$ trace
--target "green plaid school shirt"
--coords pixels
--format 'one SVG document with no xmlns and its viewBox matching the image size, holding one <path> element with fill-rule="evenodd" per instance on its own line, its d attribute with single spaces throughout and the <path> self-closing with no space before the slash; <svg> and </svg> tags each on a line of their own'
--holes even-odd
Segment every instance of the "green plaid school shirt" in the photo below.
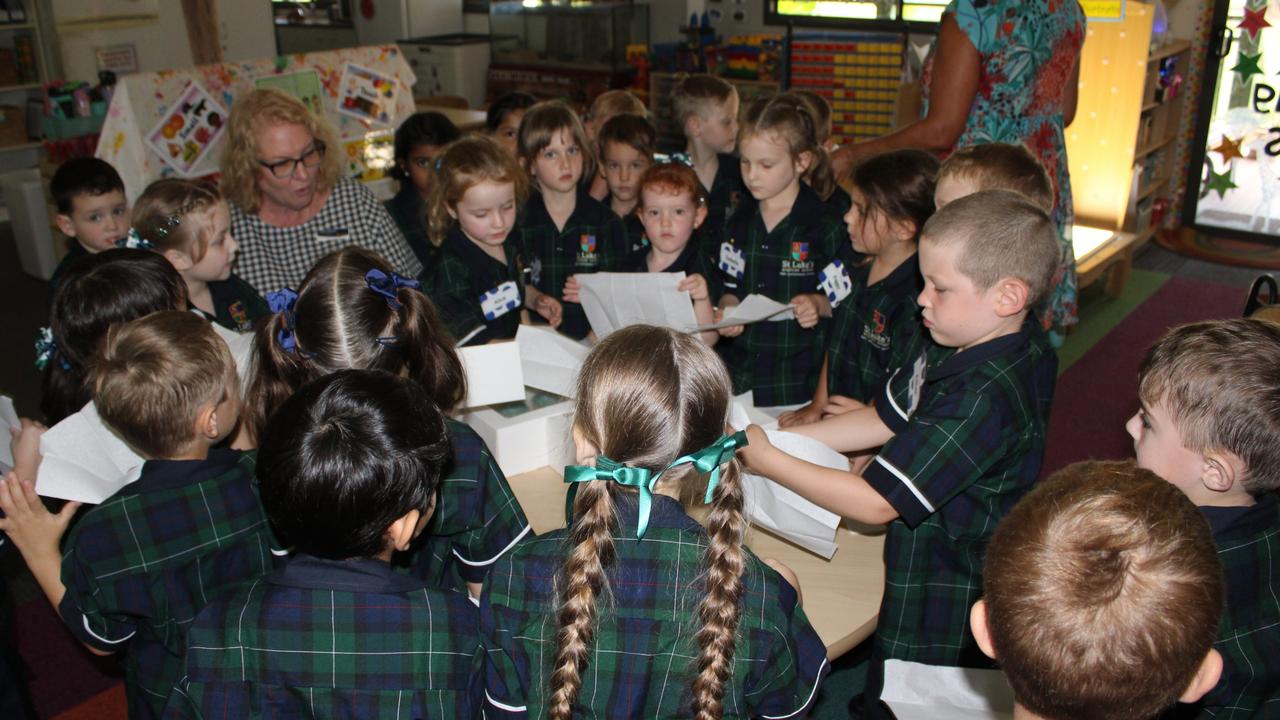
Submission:
<svg viewBox="0 0 1280 720">
<path fill-rule="evenodd" d="M 510 238 L 503 244 L 507 262 L 498 262 L 455 226 L 446 236 L 442 243 L 436 264 L 426 271 L 424 287 L 455 340 L 465 345 L 485 344 L 493 340 L 515 338 L 525 297 L 524 281 L 517 243 Z M 487 314 L 482 304 L 482 295 L 495 291 L 507 282 L 515 283 L 518 296 L 515 307 L 492 310 Z"/>
<path fill-rule="evenodd" d="M 478 717 L 482 698 L 482 657 L 476 608 L 464 593 L 426 587 L 422 582 L 395 572 L 387 563 L 374 559 L 328 560 L 300 554 L 275 573 L 241 585 L 211 603 L 197 617 L 190 631 L 183 677 L 174 689 L 164 713 L 167 718 L 249 719 L 293 717 L 378 719 L 417 718 L 447 720 Z"/>
<path fill-rule="evenodd" d="M 698 649 L 696 634 L 701 625 L 696 609 L 705 592 L 703 559 L 708 542 L 705 530 L 686 515 L 678 500 L 655 495 L 647 533 L 636 540 L 637 500 L 616 492 L 617 524 L 612 534 L 617 556 L 608 570 L 609 599 L 598 602 L 600 615 L 575 714 L 576 718 L 688 718 Z M 555 577 L 567 552 L 567 530 L 557 530 L 525 543 L 496 566 L 481 597 L 481 630 L 486 649 L 486 718 L 544 718 L 557 635 Z M 784 718 L 804 716 L 828 667 L 825 648 L 797 603 L 796 591 L 748 550 L 732 677 L 725 687 L 724 718 Z"/>
<path fill-rule="evenodd" d="M 104 652 L 124 652 L 125 684 L 130 718 L 158 718 L 173 685 L 179 677 L 188 628 L 199 610 L 226 588 L 272 571 L 275 557 L 285 555 L 273 537 L 259 499 L 254 472 L 256 454 L 214 449 L 203 461 L 150 460 L 144 464 L 140 478 L 89 511 L 72 527 L 65 542 L 61 573 L 66 592 L 58 612 L 77 639 Z"/>
<path fill-rule="evenodd" d="M 1226 606 L 1215 647 L 1223 655 L 1224 667 L 1219 683 L 1196 704 L 1175 706 L 1164 718 L 1193 718 L 1225 720 L 1242 720 L 1246 718 L 1270 718 L 1280 715 L 1280 557 L 1280 502 L 1273 491 L 1256 496 L 1256 504 L 1249 507 L 1200 507 L 1211 527 L 1224 571 Z"/>
<path fill-rule="evenodd" d="M 230 330 L 242 333 L 252 332 L 258 319 L 270 314 L 269 306 L 263 298 L 246 282 L 233 274 L 227 280 L 209 282 L 208 286 L 216 314 L 210 320 Z"/>
<path fill-rule="evenodd" d="M 423 532 L 410 547 L 407 559 L 411 566 L 411 574 L 433 587 L 447 588 L 465 592 L 467 582 L 481 583 L 496 561 L 531 533 L 531 527 L 505 476 L 482 438 L 463 422 L 447 419 L 454 454 L 452 463 L 442 474 L 436 509 Z"/>
<path fill-rule="evenodd" d="M 926 332 L 920 320 L 916 299 L 924 286 L 915 254 L 873 285 L 867 282 L 871 267 L 870 260 L 848 268 L 852 288 L 849 295 L 834 310 L 827 341 L 827 390 L 830 395 L 843 395 L 865 403 L 875 399 L 891 370 L 906 362 L 921 335 Z"/>
<path fill-rule="evenodd" d="M 627 251 L 627 233 L 621 219 L 609 209 L 580 188 L 577 193 L 575 209 L 561 230 L 557 228 L 548 211 L 540 193 L 534 192 L 526 203 L 519 227 L 521 247 L 531 276 L 530 281 L 537 289 L 561 302 L 563 306 L 563 321 L 558 331 L 576 339 L 585 338 L 590 328 L 581 305 L 562 300 L 565 282 L 573 274 L 611 271 Z"/>
<path fill-rule="evenodd" d="M 701 228 L 703 232 L 694 238 L 700 241 L 702 252 L 711 262 L 713 266 L 717 263 L 720 243 L 724 241 L 727 223 L 740 207 L 746 205 L 754 205 L 755 201 L 748 191 L 742 178 L 740 159 L 737 155 L 718 153 L 718 169 L 710 188 L 703 188 L 707 198 L 707 215 Z"/>
<path fill-rule="evenodd" d="M 842 242 L 848 242 L 845 230 L 807 185 L 803 183 L 791 212 L 770 231 L 766 230 L 757 204 L 746 205 L 729 220 L 727 243 L 745 257 L 745 269 L 741 277 L 729 272 L 716 255 L 722 291 L 740 299 L 758 293 L 785 304 L 801 293 L 819 293 L 819 274 L 836 257 Z M 825 346 L 826 320 L 811 329 L 802 329 L 795 320 L 760 322 L 746 325 L 744 332 L 734 339 L 724 355 L 732 373 L 735 393 L 753 391 L 756 406 L 798 405 L 811 399 L 818 379 Z"/>
<path fill-rule="evenodd" d="M 986 666 L 968 628 L 969 607 L 981 596 L 982 561 L 987 543 L 998 522 L 1033 484 L 1041 467 L 1049 411 L 1056 375 L 1057 359 L 1037 321 L 1029 314 L 1020 331 L 960 352 L 928 342 L 912 362 L 894 371 L 875 404 L 878 415 L 895 433 L 864 472 L 863 478 L 893 506 L 901 516 L 889 524 L 885 547 L 886 584 L 875 641 L 882 657 L 940 665 Z"/>
</svg>

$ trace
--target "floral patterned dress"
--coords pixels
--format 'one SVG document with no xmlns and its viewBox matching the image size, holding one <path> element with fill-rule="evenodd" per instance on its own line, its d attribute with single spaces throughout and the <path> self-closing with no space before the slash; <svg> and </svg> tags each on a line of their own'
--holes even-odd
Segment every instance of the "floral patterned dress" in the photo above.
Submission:
<svg viewBox="0 0 1280 720">
<path fill-rule="evenodd" d="M 1052 217 L 1059 230 L 1063 256 L 1050 294 L 1042 303 L 1041 320 L 1058 344 L 1066 327 L 1076 322 L 1076 277 L 1071 235 L 1073 205 L 1064 137 L 1063 101 L 1065 88 L 1077 61 L 1085 35 L 1085 16 L 1077 0 L 951 0 L 945 12 L 950 13 L 980 55 L 980 81 L 967 122 L 954 148 L 997 142 L 1025 144 L 1046 168 L 1055 188 L 1056 202 Z M 932 73 L 932 51 L 923 78 L 926 102 Z"/>
</svg>

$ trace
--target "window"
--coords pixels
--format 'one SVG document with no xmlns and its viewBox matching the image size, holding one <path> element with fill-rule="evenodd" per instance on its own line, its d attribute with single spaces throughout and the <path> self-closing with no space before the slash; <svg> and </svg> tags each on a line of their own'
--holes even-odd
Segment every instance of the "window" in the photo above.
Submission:
<svg viewBox="0 0 1280 720">
<path fill-rule="evenodd" d="M 766 0 L 765 19 L 766 24 L 833 25 L 853 29 L 884 30 L 932 29 L 940 18 L 949 0 Z"/>
</svg>

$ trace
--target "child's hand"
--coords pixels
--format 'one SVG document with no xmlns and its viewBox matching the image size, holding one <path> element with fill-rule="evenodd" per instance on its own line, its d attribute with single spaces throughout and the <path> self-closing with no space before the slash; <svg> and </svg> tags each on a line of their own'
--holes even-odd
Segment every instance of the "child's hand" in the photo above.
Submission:
<svg viewBox="0 0 1280 720">
<path fill-rule="evenodd" d="M 824 416 L 835 415 L 839 415 L 869 407 L 870 406 L 846 396 L 838 395 L 833 395 L 828 400 L 827 404 L 822 407 L 821 411 Z"/>
<path fill-rule="evenodd" d="M 822 419 L 822 409 L 816 406 L 812 402 L 794 410 L 785 412 L 778 417 L 779 428 L 785 428 L 796 426 L 805 425 L 818 422 Z"/>
<path fill-rule="evenodd" d="M 718 328 L 717 331 L 722 337 L 735 337 L 742 334 L 745 329 L 744 324 Z M 716 307 L 713 318 L 713 322 L 718 323 L 722 322 L 724 318 L 724 310 Z"/>
<path fill-rule="evenodd" d="M 688 276 L 679 283 L 677 287 L 677 291 L 689 291 L 691 300 L 695 302 L 705 301 L 709 301 L 709 293 L 707 283 L 704 277 L 700 274 L 693 274 Z"/>
<path fill-rule="evenodd" d="M 761 461 L 774 449 L 763 428 L 756 424 L 750 424 L 746 429 L 748 444 L 737 450 L 737 457 L 750 468 L 754 467 L 758 469 Z"/>
<path fill-rule="evenodd" d="M 569 277 L 566 282 L 563 290 L 562 299 L 569 302 L 580 303 L 580 297 L 581 285 L 575 275 Z"/>
<path fill-rule="evenodd" d="M 4 531 L 23 555 L 29 565 L 34 565 L 41 560 L 56 559 L 60 562 L 59 542 L 81 502 L 68 502 L 57 515 L 48 512 L 34 488 L 34 483 L 20 480 L 16 474 L 11 472 L 0 481 L 0 510 L 5 514 L 0 520 L 0 530 Z"/>
<path fill-rule="evenodd" d="M 23 480 L 34 482 L 41 459 L 39 452 L 39 442 L 42 435 L 48 429 L 42 423 L 26 418 L 21 418 L 21 428 L 10 428 L 11 436 L 11 450 L 14 461 L 14 472 Z"/>
<path fill-rule="evenodd" d="M 561 325 L 563 310 L 561 303 L 550 296 L 545 294 L 541 294 L 535 299 L 532 309 L 540 315 L 553 329 Z"/>
<path fill-rule="evenodd" d="M 802 294 L 793 298 L 790 302 L 794 309 L 795 318 L 801 328 L 807 329 L 815 327 L 818 323 L 819 319 L 819 307 L 814 297 L 810 294 Z"/>
</svg>

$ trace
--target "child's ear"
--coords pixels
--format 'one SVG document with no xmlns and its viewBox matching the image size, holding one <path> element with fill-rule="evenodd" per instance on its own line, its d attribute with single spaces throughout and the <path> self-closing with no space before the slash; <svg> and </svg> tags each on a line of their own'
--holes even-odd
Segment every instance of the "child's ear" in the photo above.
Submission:
<svg viewBox="0 0 1280 720">
<path fill-rule="evenodd" d="M 163 255 L 177 271 L 181 272 L 190 269 L 194 264 L 191 259 L 186 253 L 173 249 L 168 249 L 163 251 Z"/>
<path fill-rule="evenodd" d="M 701 117 L 695 113 L 686 118 L 684 125 L 684 131 L 687 138 L 694 138 L 700 136 L 703 124 Z"/>
<path fill-rule="evenodd" d="M 456 221 L 458 219 L 458 215 L 455 208 L 451 206 L 447 203 L 445 203 L 445 208 L 450 218 Z"/>
<path fill-rule="evenodd" d="M 1215 687 L 1221 676 L 1223 668 L 1223 659 L 1217 650 L 1211 648 L 1206 655 L 1191 682 L 1180 697 L 1178 702 L 1187 703 L 1194 703 L 1201 699 L 1204 695 Z"/>
<path fill-rule="evenodd" d="M 995 310 L 999 317 L 1010 317 L 1028 308 L 1028 300 L 1030 296 L 1030 289 L 1026 282 L 1017 278 L 1008 277 L 999 279 L 991 291 L 994 292 Z"/>
<path fill-rule="evenodd" d="M 797 173 L 802 175 L 808 171 L 812 166 L 814 162 L 814 153 L 811 151 L 803 151 L 795 159 L 795 164 Z"/>
<path fill-rule="evenodd" d="M 701 226 L 705 220 L 708 214 L 708 210 L 705 204 L 700 204 L 695 211 L 695 217 L 693 227 L 695 230 Z"/>
<path fill-rule="evenodd" d="M 572 437 L 575 449 L 575 463 L 579 465 L 590 466 L 594 466 L 599 451 L 595 444 L 589 440 L 576 424 L 572 430 Z"/>
<path fill-rule="evenodd" d="M 200 407 L 197 413 L 196 428 L 197 435 L 212 441 L 216 440 L 221 436 L 219 432 L 219 419 L 217 413 L 217 403 L 210 403 Z"/>
<path fill-rule="evenodd" d="M 387 528 L 386 535 L 391 548 L 397 551 L 403 551 L 407 550 L 412 540 L 416 537 L 423 514 L 417 509 L 411 509 L 402 516 L 393 521 L 391 525 Z"/>
<path fill-rule="evenodd" d="M 888 229 L 891 235 L 900 242 L 904 242 L 909 241 L 916 237 L 918 227 L 911 220 L 903 219 L 899 220 L 888 220 Z"/>
<path fill-rule="evenodd" d="M 1243 477 L 1245 470 L 1244 464 L 1235 454 L 1225 450 L 1214 450 L 1204 453 L 1201 479 L 1206 488 L 1215 492 L 1224 493 L 1230 490 Z"/>
<path fill-rule="evenodd" d="M 76 238 L 76 231 L 74 225 L 70 216 L 58 212 L 55 217 L 55 222 L 60 232 L 70 238 Z"/>
<path fill-rule="evenodd" d="M 970 628 L 981 651 L 993 660 L 997 659 L 989 628 L 987 611 L 985 600 L 979 599 L 972 608 L 970 615 Z"/>
</svg>

